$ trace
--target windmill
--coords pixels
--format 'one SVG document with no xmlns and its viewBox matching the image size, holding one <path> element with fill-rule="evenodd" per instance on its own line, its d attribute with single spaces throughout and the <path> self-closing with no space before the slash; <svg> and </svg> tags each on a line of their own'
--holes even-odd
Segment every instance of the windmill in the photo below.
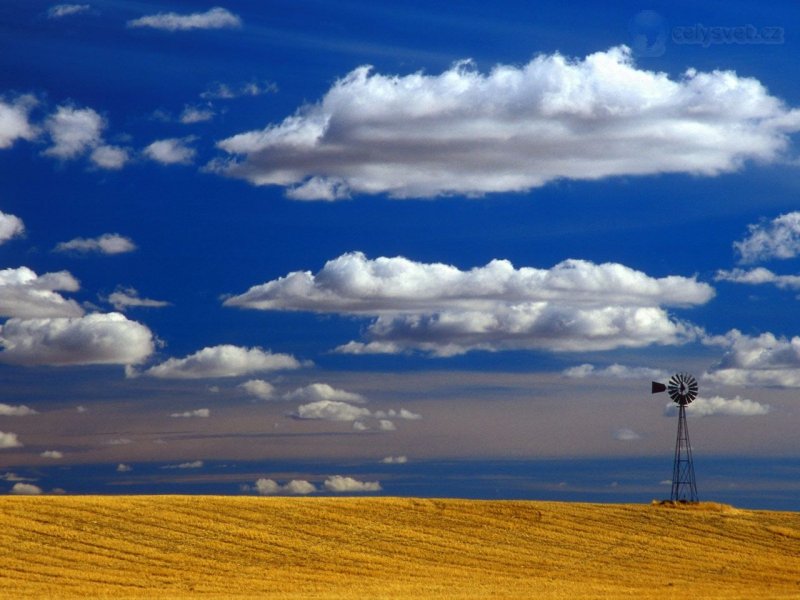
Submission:
<svg viewBox="0 0 800 600">
<path fill-rule="evenodd" d="M 686 406 L 697 397 L 698 385 L 694 377 L 686 373 L 677 373 L 671 377 L 667 385 L 652 381 L 652 394 L 667 391 L 671 398 L 678 406 L 678 427 L 675 450 L 671 494 L 671 501 L 695 503 L 699 501 L 696 486 L 690 441 L 685 412 Z"/>
</svg>

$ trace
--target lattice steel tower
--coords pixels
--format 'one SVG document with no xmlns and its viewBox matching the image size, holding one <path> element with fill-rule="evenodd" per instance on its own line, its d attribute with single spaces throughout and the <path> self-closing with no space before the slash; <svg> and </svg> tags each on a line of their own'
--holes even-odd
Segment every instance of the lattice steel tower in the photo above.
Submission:
<svg viewBox="0 0 800 600">
<path fill-rule="evenodd" d="M 669 381 L 667 385 L 655 382 L 652 383 L 652 393 L 667 391 L 672 399 L 678 406 L 678 428 L 675 448 L 671 495 L 670 500 L 680 502 L 699 502 L 698 497 L 690 442 L 685 411 L 687 405 L 697 397 L 698 385 L 694 377 L 686 373 L 676 373 Z"/>
</svg>

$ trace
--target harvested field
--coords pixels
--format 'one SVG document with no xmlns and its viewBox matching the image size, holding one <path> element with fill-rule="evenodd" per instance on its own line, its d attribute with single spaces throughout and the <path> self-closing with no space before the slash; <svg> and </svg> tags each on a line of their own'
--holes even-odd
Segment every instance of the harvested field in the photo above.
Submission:
<svg viewBox="0 0 800 600">
<path fill-rule="evenodd" d="M 133 597 L 413 598 L 552 598 L 599 597 L 663 598 L 676 597 L 707 598 L 800 597 L 800 514 L 742 510 L 710 503 L 691 507 L 652 505 L 597 505 L 573 503 L 443 500 L 396 498 L 282 498 L 185 496 L 9 496 L 0 498 L 0 565 L 0 596 L 8 598 Z"/>
</svg>

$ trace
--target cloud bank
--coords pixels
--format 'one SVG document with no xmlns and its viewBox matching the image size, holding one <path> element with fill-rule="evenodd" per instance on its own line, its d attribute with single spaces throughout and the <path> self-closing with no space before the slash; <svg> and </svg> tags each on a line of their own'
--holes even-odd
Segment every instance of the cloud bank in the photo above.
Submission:
<svg viewBox="0 0 800 600">
<path fill-rule="evenodd" d="M 700 417 L 717 415 L 738 416 L 757 416 L 767 414 L 770 410 L 770 406 L 748 399 L 743 399 L 738 396 L 732 399 L 728 399 L 718 396 L 707 398 L 699 397 L 687 406 L 687 410 L 691 416 Z M 671 403 L 666 406 L 664 413 L 668 416 L 674 416 L 678 411 L 677 405 Z"/>
<path fill-rule="evenodd" d="M 212 170 L 259 185 L 285 186 L 288 197 L 300 200 L 339 200 L 354 194 L 385 194 L 397 198 L 527 191 L 558 179 L 597 179 L 611 176 L 686 173 L 711 176 L 740 169 L 747 160 L 767 162 L 777 159 L 788 147 L 788 134 L 800 130 L 800 110 L 788 108 L 757 80 L 728 71 L 699 72 L 690 68 L 678 79 L 636 67 L 630 49 L 622 46 L 573 60 L 559 54 L 541 55 L 522 66 L 498 65 L 484 75 L 466 60 L 439 74 L 383 75 L 363 65 L 336 82 L 321 100 L 264 129 L 245 132 L 220 141 L 217 146 L 229 155 L 208 165 Z"/>
<path fill-rule="evenodd" d="M 679 344 L 696 338 L 697 328 L 670 317 L 664 306 L 686 307 L 703 304 L 715 295 L 712 287 L 693 278 L 674 276 L 654 278 L 618 263 L 597 264 L 580 260 L 567 260 L 550 269 L 516 268 L 507 260 L 495 260 L 484 266 L 465 271 L 449 265 L 416 262 L 402 257 L 370 259 L 356 251 L 330 261 L 317 273 L 296 271 L 281 278 L 251 287 L 247 292 L 226 299 L 225 306 L 267 310 L 290 310 L 374 317 L 366 332 L 367 342 L 352 341 L 336 349 L 343 353 L 396 353 L 414 349 L 445 357 L 475 349 L 491 350 L 537 348 L 559 351 L 603 350 L 621 347 L 639 347 L 651 344 Z"/>
<path fill-rule="evenodd" d="M 597 377 L 621 379 L 656 379 L 668 377 L 668 373 L 662 370 L 645 367 L 634 367 L 617 364 L 616 363 L 604 368 L 597 368 L 591 364 L 587 363 L 566 369 L 562 372 L 566 377 L 577 379 L 582 379 L 588 377 Z"/>
<path fill-rule="evenodd" d="M 733 330 L 724 335 L 710 341 L 726 347 L 726 351 L 721 360 L 703 376 L 708 380 L 715 383 L 734 386 L 766 386 L 792 388 L 800 387 L 800 337 L 796 336 L 791 338 L 780 337 L 768 332 L 755 336 L 746 335 L 737 330 Z"/>
</svg>

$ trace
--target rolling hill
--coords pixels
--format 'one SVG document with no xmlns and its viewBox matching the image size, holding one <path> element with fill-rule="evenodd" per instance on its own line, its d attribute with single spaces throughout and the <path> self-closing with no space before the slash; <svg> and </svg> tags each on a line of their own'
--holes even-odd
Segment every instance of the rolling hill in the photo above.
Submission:
<svg viewBox="0 0 800 600">
<path fill-rule="evenodd" d="M 541 502 L 440 500 L 400 498 L 279 498 L 187 496 L 8 496 L 0 498 L 0 592 L 1 598 L 132 597 L 414 598 L 549 598 L 600 597 L 663 598 L 676 597 L 707 598 L 800 597 L 800 513 L 737 510 L 727 506 L 601 505 Z"/>
</svg>

